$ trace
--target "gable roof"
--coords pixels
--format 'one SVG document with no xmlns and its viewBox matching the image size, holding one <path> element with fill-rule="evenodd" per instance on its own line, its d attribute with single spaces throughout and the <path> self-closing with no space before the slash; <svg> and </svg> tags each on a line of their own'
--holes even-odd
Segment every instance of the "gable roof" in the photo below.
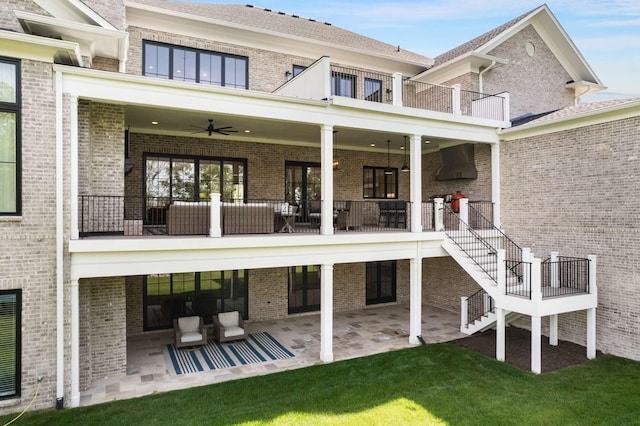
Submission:
<svg viewBox="0 0 640 426">
<path fill-rule="evenodd" d="M 445 75 L 448 70 L 454 69 L 466 61 L 478 63 L 485 66 L 489 57 L 499 63 L 505 63 L 505 59 L 496 57 L 491 55 L 495 48 L 526 27 L 531 25 L 571 77 L 576 86 L 587 88 L 590 92 L 604 89 L 600 80 L 593 71 L 568 35 L 557 20 L 546 4 L 542 5 L 513 19 L 506 23 L 436 57 L 432 68 L 422 73 L 420 77 L 427 76 Z"/>
<path fill-rule="evenodd" d="M 540 125 L 546 122 L 568 119 L 577 116 L 610 108 L 638 103 L 640 98 L 635 98 L 631 99 L 622 99 L 606 101 L 588 103 L 571 106 L 539 114 L 521 117 L 513 120 L 512 123 L 512 127 L 515 127 L 527 124 L 534 125 Z"/>
<path fill-rule="evenodd" d="M 351 49 L 357 49 L 378 55 L 382 54 L 400 61 L 407 61 L 428 67 L 433 63 L 433 59 L 394 46 L 341 28 L 326 22 L 320 22 L 313 19 L 287 14 L 283 12 L 246 5 L 173 1 L 167 0 L 133 0 L 125 2 L 128 6 L 143 5 L 175 12 L 191 15 L 196 19 L 204 18 L 236 24 L 251 28 L 318 42 L 327 43 Z"/>
</svg>

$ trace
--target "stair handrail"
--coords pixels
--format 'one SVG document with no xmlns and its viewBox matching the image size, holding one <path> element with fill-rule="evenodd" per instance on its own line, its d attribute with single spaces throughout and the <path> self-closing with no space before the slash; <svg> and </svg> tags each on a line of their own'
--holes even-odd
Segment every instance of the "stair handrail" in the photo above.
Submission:
<svg viewBox="0 0 640 426">
<path fill-rule="evenodd" d="M 466 298 L 467 299 L 467 322 L 466 326 L 474 323 L 475 321 L 480 319 L 490 313 L 495 311 L 495 300 L 482 288 Z M 488 303 L 484 302 L 488 299 Z"/>
<path fill-rule="evenodd" d="M 476 226 L 472 227 L 458 216 L 452 209 L 450 205 L 444 205 L 445 214 L 449 218 L 453 218 L 458 221 L 458 229 L 447 229 L 446 225 L 444 231 L 446 235 L 486 273 L 493 280 L 497 282 L 497 278 L 485 268 L 469 253 L 463 247 L 456 238 L 452 231 L 463 229 L 467 231 L 474 237 L 493 254 L 497 254 L 498 249 L 504 248 L 505 252 L 505 260 L 516 262 L 507 262 L 512 273 L 520 280 L 522 279 L 522 274 L 517 262 L 522 262 L 522 248 L 519 246 L 498 228 L 494 224 L 471 205 L 468 205 L 469 213 L 469 217 L 473 217 L 476 222 Z M 497 241 L 503 241 L 504 247 L 496 247 L 478 232 L 479 229 L 484 234 L 492 233 Z M 446 224 L 452 220 L 444 220 L 445 225 Z"/>
</svg>

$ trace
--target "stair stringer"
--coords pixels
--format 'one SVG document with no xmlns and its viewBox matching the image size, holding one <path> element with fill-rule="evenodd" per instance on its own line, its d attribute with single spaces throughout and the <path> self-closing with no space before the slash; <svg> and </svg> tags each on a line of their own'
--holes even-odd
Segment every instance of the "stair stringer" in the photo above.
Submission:
<svg viewBox="0 0 640 426">
<path fill-rule="evenodd" d="M 478 320 L 477 320 L 472 323 L 465 326 L 461 324 L 460 331 L 465 334 L 470 335 L 474 334 L 478 332 L 482 332 L 487 330 L 496 328 L 497 316 L 495 312 L 488 312 L 488 313 Z M 510 311 L 505 311 L 505 325 L 508 324 L 516 319 L 522 315 L 516 312 Z"/>
<path fill-rule="evenodd" d="M 453 242 L 450 239 L 446 239 L 442 244 L 442 246 L 445 250 L 469 275 L 475 281 L 495 300 L 500 297 L 497 285 L 497 282 L 470 257 Z"/>
</svg>

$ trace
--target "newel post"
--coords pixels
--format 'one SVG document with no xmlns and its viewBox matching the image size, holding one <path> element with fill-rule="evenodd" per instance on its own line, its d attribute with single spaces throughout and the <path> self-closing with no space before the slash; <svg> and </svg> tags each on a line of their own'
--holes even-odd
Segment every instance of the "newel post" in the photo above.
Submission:
<svg viewBox="0 0 640 426">
<path fill-rule="evenodd" d="M 468 297 L 464 296 L 462 296 L 460 301 L 461 303 L 460 311 L 461 317 L 461 327 L 460 325 L 461 332 L 465 332 L 462 330 L 466 329 L 468 322 Z"/>
<path fill-rule="evenodd" d="M 393 80 L 392 87 L 392 104 L 395 106 L 403 106 L 403 84 L 402 73 L 397 72 L 392 75 Z"/>
<path fill-rule="evenodd" d="M 434 231 L 440 232 L 445 230 L 444 225 L 444 198 L 435 198 L 433 201 L 434 213 L 433 211 L 434 219 Z"/>
<path fill-rule="evenodd" d="M 218 238 L 222 236 L 221 227 L 221 194 L 217 193 L 211 193 L 210 220 L 210 225 L 209 236 L 212 237 Z"/>
<path fill-rule="evenodd" d="M 469 222 L 469 217 L 468 198 L 462 198 L 458 200 L 459 202 L 459 216 L 460 220 L 464 222 L 470 229 Z"/>
<path fill-rule="evenodd" d="M 452 86 L 452 107 L 453 111 L 452 111 L 454 115 L 461 115 L 461 85 L 459 84 L 455 84 L 453 85 Z"/>
</svg>

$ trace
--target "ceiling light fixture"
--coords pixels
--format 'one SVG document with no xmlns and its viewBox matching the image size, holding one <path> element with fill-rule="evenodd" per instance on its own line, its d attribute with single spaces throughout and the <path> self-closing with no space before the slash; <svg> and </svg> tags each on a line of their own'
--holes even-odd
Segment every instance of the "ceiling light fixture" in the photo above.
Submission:
<svg viewBox="0 0 640 426">
<path fill-rule="evenodd" d="M 393 174 L 393 170 L 390 166 L 390 140 L 387 140 L 388 147 L 387 158 L 388 159 L 387 166 L 384 170 L 384 174 L 387 175 L 391 175 Z"/>
<path fill-rule="evenodd" d="M 407 160 L 406 145 L 407 137 L 405 134 L 404 139 L 404 148 L 403 146 L 404 152 L 404 163 L 401 169 L 402 172 L 406 172 L 410 171 L 410 169 L 407 164 Z"/>
</svg>

